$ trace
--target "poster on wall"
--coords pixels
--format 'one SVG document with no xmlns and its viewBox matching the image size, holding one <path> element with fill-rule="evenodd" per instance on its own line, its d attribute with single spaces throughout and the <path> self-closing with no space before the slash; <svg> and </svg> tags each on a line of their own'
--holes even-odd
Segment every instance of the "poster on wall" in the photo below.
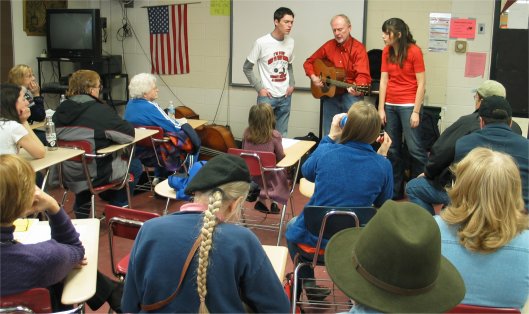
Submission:
<svg viewBox="0 0 529 314">
<path fill-rule="evenodd" d="M 23 5 L 23 29 L 28 36 L 45 36 L 46 28 L 46 9 L 63 8 L 67 8 L 68 0 L 24 0 Z"/>
<path fill-rule="evenodd" d="M 452 18 L 450 22 L 450 38 L 457 38 L 474 39 L 476 32 L 476 19 L 468 18 L 469 19 L 457 18 Z"/>
<path fill-rule="evenodd" d="M 435 52 L 444 52 L 448 51 L 448 45 L 451 13 L 430 13 L 429 20 L 429 42 L 428 51 Z"/>
</svg>

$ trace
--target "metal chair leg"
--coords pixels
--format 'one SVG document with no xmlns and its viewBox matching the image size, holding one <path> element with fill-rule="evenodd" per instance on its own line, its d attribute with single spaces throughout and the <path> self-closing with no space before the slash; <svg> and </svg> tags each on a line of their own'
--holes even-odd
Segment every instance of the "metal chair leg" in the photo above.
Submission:
<svg viewBox="0 0 529 314">
<path fill-rule="evenodd" d="M 281 216 L 280 220 L 278 233 L 277 246 L 281 245 L 280 244 L 282 233 L 283 228 L 284 220 L 287 204 L 284 204 L 281 212 Z"/>
<path fill-rule="evenodd" d="M 169 203 L 170 203 L 170 198 L 167 198 L 166 205 L 164 209 L 163 214 L 164 216 L 167 215 Z"/>
<path fill-rule="evenodd" d="M 93 194 L 91 194 L 91 218 L 95 218 L 95 195 Z"/>
</svg>

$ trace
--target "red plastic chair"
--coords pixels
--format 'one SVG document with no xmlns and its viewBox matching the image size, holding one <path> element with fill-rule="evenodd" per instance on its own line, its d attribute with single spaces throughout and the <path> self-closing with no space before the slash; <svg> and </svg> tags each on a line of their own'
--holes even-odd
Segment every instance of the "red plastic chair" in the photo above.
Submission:
<svg viewBox="0 0 529 314">
<path fill-rule="evenodd" d="M 16 294 L 0 297 L 0 313 L 52 313 L 52 309 L 49 291 L 45 288 L 35 288 Z M 84 306 L 84 303 L 70 310 L 61 312 L 62 313 L 77 313 L 81 312 Z"/>
<path fill-rule="evenodd" d="M 116 263 L 114 241 L 114 237 L 118 237 L 133 240 L 135 239 L 143 223 L 147 220 L 161 216 L 156 213 L 142 211 L 110 205 L 105 205 L 105 217 L 106 217 L 109 229 L 108 235 L 109 239 L 110 259 L 113 274 L 120 280 L 124 280 L 128 269 L 128 265 L 130 254 L 127 254 Z"/>
<path fill-rule="evenodd" d="M 71 161 L 80 163 L 83 169 L 88 185 L 89 190 L 92 194 L 91 199 L 91 218 L 95 218 L 95 196 L 105 191 L 113 189 L 114 190 L 119 190 L 125 187 L 127 192 L 128 206 L 132 206 L 132 198 L 128 183 L 133 181 L 134 179 L 132 175 L 128 173 L 133 156 L 134 146 L 133 144 L 129 156 L 126 175 L 122 178 L 117 179 L 112 182 L 99 186 L 93 186 L 93 179 L 90 173 L 90 169 L 96 167 L 95 159 L 100 159 L 108 156 L 111 154 L 96 154 L 91 142 L 84 140 L 68 141 L 62 140 L 58 140 L 58 146 L 62 147 L 78 149 L 84 150 L 85 153 L 77 157 L 72 158 L 67 161 Z M 62 164 L 59 165 L 59 179 L 61 187 L 65 190 L 62 198 L 61 205 L 64 205 L 66 195 L 68 191 L 68 187 L 63 184 Z"/>
<path fill-rule="evenodd" d="M 263 184 L 262 188 L 264 191 L 267 198 L 270 202 L 274 200 L 269 195 L 266 177 L 266 173 L 273 172 L 285 171 L 285 168 L 280 167 L 276 167 L 276 155 L 272 152 L 265 152 L 234 148 L 229 148 L 227 153 L 242 157 L 245 161 L 249 169 L 250 175 L 260 177 Z M 287 204 L 283 204 L 281 211 L 281 217 L 278 225 L 279 226 L 243 223 L 250 227 L 261 228 L 269 230 L 270 229 L 278 229 L 277 245 L 279 245 L 281 239 L 283 226 L 285 219 L 286 210 Z M 293 217 L 293 205 L 292 194 L 294 187 L 293 185 L 290 189 L 289 196 L 291 211 Z"/>
<path fill-rule="evenodd" d="M 505 308 L 487 307 L 474 305 L 460 304 L 454 308 L 446 313 L 486 313 L 509 314 L 519 314 L 522 312 L 518 309 L 514 308 Z"/>
</svg>

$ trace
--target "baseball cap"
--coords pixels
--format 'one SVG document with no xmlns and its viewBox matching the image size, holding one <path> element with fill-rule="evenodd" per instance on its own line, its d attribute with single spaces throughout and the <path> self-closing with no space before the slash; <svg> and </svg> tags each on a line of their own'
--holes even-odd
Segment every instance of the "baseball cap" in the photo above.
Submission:
<svg viewBox="0 0 529 314">
<path fill-rule="evenodd" d="M 506 91 L 504 86 L 500 83 L 496 81 L 492 80 L 486 80 L 476 89 L 473 90 L 474 94 L 476 91 L 483 98 L 485 98 L 491 96 L 500 96 L 504 98 L 506 97 Z"/>
</svg>

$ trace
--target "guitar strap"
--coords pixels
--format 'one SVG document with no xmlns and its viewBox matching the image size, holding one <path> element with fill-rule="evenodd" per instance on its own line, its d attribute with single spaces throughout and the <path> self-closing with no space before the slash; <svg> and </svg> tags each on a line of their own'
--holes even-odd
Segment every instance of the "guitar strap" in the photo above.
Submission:
<svg viewBox="0 0 529 314">
<path fill-rule="evenodd" d="M 193 245 L 187 257 L 181 272 L 179 282 L 177 287 L 175 291 L 167 298 L 161 301 L 151 304 L 142 304 L 140 305 L 143 311 L 153 311 L 158 310 L 168 304 L 176 297 L 178 293 L 186 273 L 189 266 L 197 250 L 201 243 L 201 235 L 199 235 Z"/>
</svg>

